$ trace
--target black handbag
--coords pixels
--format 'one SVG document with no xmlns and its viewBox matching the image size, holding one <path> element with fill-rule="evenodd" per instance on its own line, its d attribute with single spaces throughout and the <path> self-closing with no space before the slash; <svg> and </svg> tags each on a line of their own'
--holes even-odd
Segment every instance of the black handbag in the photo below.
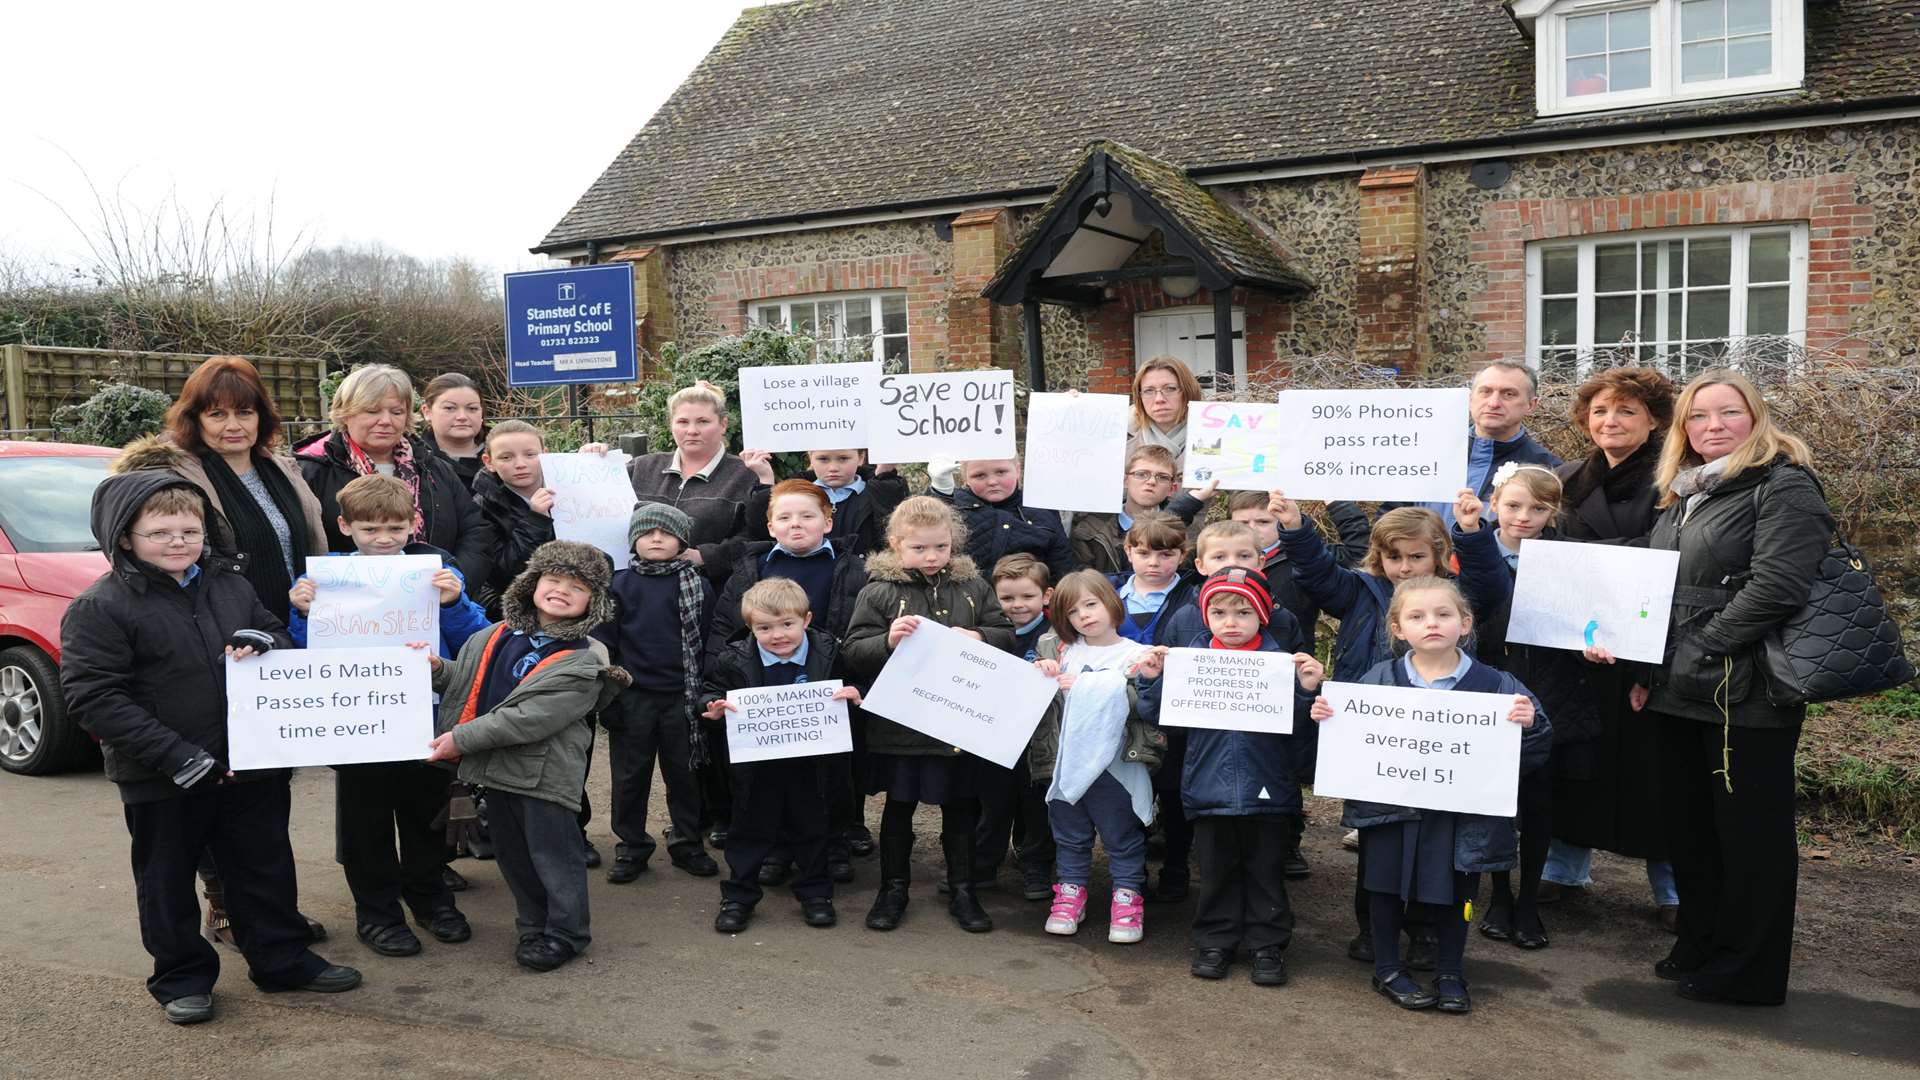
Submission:
<svg viewBox="0 0 1920 1080">
<path fill-rule="evenodd" d="M 1767 700 L 1776 707 L 1791 707 L 1870 694 L 1898 687 L 1917 678 L 1916 670 L 1905 654 L 1899 626 L 1892 617 L 1863 554 L 1836 530 L 1820 561 L 1808 600 L 1796 613 L 1767 636 L 1762 644 Z"/>
</svg>

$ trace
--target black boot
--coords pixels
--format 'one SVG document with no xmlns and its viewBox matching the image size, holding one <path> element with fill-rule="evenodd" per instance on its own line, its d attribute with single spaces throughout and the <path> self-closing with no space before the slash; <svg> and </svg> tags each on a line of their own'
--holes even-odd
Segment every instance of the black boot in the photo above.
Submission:
<svg viewBox="0 0 1920 1080">
<path fill-rule="evenodd" d="M 970 933 L 983 933 L 993 930 L 992 918 L 978 904 L 975 885 L 971 879 L 973 868 L 974 835 L 969 829 L 963 836 L 944 832 L 942 839 L 948 872 L 950 891 L 949 911 L 961 928 Z"/>
<path fill-rule="evenodd" d="M 889 931 L 898 927 L 909 901 L 909 881 L 904 878 L 884 880 L 865 921 L 869 929 L 880 931 Z"/>
</svg>

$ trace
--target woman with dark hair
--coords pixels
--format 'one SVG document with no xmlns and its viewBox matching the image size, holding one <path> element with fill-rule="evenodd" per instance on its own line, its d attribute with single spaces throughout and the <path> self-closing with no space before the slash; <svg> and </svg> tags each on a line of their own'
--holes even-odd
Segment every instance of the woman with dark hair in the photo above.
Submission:
<svg viewBox="0 0 1920 1080">
<path fill-rule="evenodd" d="M 141 467 L 167 468 L 185 477 L 202 490 L 231 527 L 237 554 L 244 555 L 244 574 L 268 610 L 284 621 L 289 609 L 288 591 L 303 570 L 307 556 L 327 553 L 328 546 L 319 503 L 292 458 L 277 452 L 282 418 L 254 366 L 242 356 L 215 356 L 202 363 L 190 376 L 167 415 L 164 434 L 128 445 L 118 466 L 122 471 Z"/>
<path fill-rule="evenodd" d="M 481 455 L 485 440 L 484 411 L 479 388 L 473 380 L 464 374 L 449 372 L 437 376 L 427 383 L 422 396 L 421 414 L 428 428 L 421 440 L 429 451 L 451 465 L 460 479 L 470 490 L 482 465 Z"/>
<path fill-rule="evenodd" d="M 1540 900 L 1547 903 L 1590 884 L 1595 848 L 1646 861 L 1646 874 L 1663 924 L 1670 932 L 1678 925 L 1679 903 L 1659 809 L 1657 740 L 1651 727 L 1629 707 L 1633 673 L 1624 667 L 1586 665 L 1592 709 L 1556 714 L 1553 772 L 1554 835 L 1541 881 Z M 1594 448 L 1588 456 L 1557 467 L 1564 488 L 1559 525 L 1563 540 L 1643 545 L 1658 515 L 1654 475 L 1673 415 L 1675 388 L 1667 376 L 1652 368 L 1620 367 L 1598 372 L 1578 388 L 1571 412 L 1573 427 L 1585 433 Z"/>
</svg>

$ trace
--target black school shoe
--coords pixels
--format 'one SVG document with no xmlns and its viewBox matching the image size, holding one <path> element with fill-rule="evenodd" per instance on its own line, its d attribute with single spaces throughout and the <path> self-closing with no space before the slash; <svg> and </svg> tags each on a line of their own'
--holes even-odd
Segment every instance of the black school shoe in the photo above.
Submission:
<svg viewBox="0 0 1920 1080">
<path fill-rule="evenodd" d="M 905 879 L 888 879 L 883 881 L 865 921 L 867 928 L 878 931 L 890 931 L 897 928 L 909 903 L 909 882 Z"/>
<path fill-rule="evenodd" d="M 442 884 L 449 892 L 457 892 L 466 891 L 470 886 L 468 880 L 450 867 L 443 867 L 442 874 Z"/>
<path fill-rule="evenodd" d="M 1670 956 L 1654 963 L 1653 972 L 1657 978 L 1670 981 L 1682 981 L 1692 974 L 1694 969 L 1685 966 Z"/>
<path fill-rule="evenodd" d="M 1229 973 L 1233 958 L 1232 950 L 1221 948 L 1203 948 L 1196 950 L 1190 965 L 1190 972 L 1193 977 L 1211 980 L 1225 979 Z"/>
<path fill-rule="evenodd" d="M 707 845 L 722 850 L 726 847 L 730 831 L 728 826 L 715 826 L 708 831 L 707 838 Z"/>
<path fill-rule="evenodd" d="M 1371 979 L 1374 990 L 1404 1009 L 1419 1010 L 1435 1007 L 1440 998 L 1433 992 L 1413 981 L 1405 970 L 1395 970 L 1384 980 L 1377 975 Z"/>
<path fill-rule="evenodd" d="M 1296 849 L 1287 855 L 1283 862 L 1282 870 L 1284 880 L 1298 880 L 1310 877 L 1312 873 L 1311 868 L 1300 851 Z"/>
<path fill-rule="evenodd" d="M 546 935 L 529 936 L 516 949 L 515 960 L 521 966 L 535 972 L 550 972 L 571 961 L 579 953 L 570 944 Z"/>
<path fill-rule="evenodd" d="M 1461 975 L 1440 975 L 1435 979 L 1433 989 L 1437 1001 L 1435 1008 L 1441 1012 L 1460 1014 L 1470 1013 L 1472 1009 L 1471 1000 L 1465 980 Z"/>
<path fill-rule="evenodd" d="M 871 833 L 864 824 L 846 830 L 845 834 L 850 854 L 854 857 L 868 857 L 875 851 L 875 843 Z"/>
<path fill-rule="evenodd" d="M 714 929 L 719 933 L 734 934 L 744 931 L 750 923 L 753 912 L 752 908 L 746 904 L 738 901 L 723 901 L 714 920 Z"/>
<path fill-rule="evenodd" d="M 201 1023 L 211 1020 L 214 1015 L 213 997 L 211 993 L 187 995 L 166 1002 L 163 1007 L 166 1018 L 170 1023 L 181 1025 Z"/>
<path fill-rule="evenodd" d="M 255 984 L 262 992 L 271 993 L 296 991 L 318 993 L 337 993 L 352 990 L 360 985 L 362 977 L 358 970 L 347 966 L 330 964 L 306 983 L 297 985 L 281 985 Z"/>
<path fill-rule="evenodd" d="M 1251 978 L 1253 984 L 1263 986 L 1281 986 L 1288 982 L 1288 974 L 1283 949 L 1279 946 L 1267 946 L 1254 951 Z"/>
<path fill-rule="evenodd" d="M 714 859 L 702 849 L 688 854 L 675 854 L 670 857 L 672 865 L 696 877 L 712 877 L 718 874 L 718 865 Z"/>
<path fill-rule="evenodd" d="M 1513 936 L 1513 920 L 1514 910 L 1511 903 L 1492 902 L 1488 907 L 1479 927 L 1480 933 L 1488 939 L 1498 941 L 1510 941 Z"/>
<path fill-rule="evenodd" d="M 647 868 L 646 861 L 627 856 L 617 854 L 605 875 L 607 882 L 614 884 L 627 884 L 636 880 Z"/>
<path fill-rule="evenodd" d="M 1028 901 L 1049 900 L 1053 894 L 1049 867 L 1041 866 L 1023 866 L 1022 897 Z"/>
<path fill-rule="evenodd" d="M 843 859 L 829 860 L 827 866 L 828 874 L 831 880 L 837 883 L 848 883 L 854 879 L 854 871 L 850 861 Z"/>
<path fill-rule="evenodd" d="M 1374 963 L 1375 955 L 1372 939 L 1370 931 L 1362 930 L 1352 940 L 1347 949 L 1347 954 L 1350 959 L 1370 964 Z"/>
<path fill-rule="evenodd" d="M 768 860 L 761 865 L 757 874 L 757 880 L 762 886 L 771 887 L 783 884 L 788 878 L 791 872 L 792 863 L 786 861 Z"/>
<path fill-rule="evenodd" d="M 434 911 L 426 920 L 415 919 L 424 927 L 441 943 L 452 944 L 461 943 L 470 940 L 472 933 L 470 924 L 463 914 L 452 906 Z"/>
<path fill-rule="evenodd" d="M 583 837 L 584 863 L 586 868 L 591 869 L 600 867 L 603 861 L 601 854 L 592 842 Z"/>
<path fill-rule="evenodd" d="M 360 941 L 375 952 L 385 956 L 402 957 L 418 954 L 421 950 L 421 943 L 417 936 L 403 924 L 394 924 L 382 926 L 369 924 L 357 927 L 357 935 Z"/>
<path fill-rule="evenodd" d="M 802 900 L 803 918 L 808 926 L 818 928 L 834 927 L 837 923 L 837 915 L 831 898 L 820 897 Z"/>
</svg>

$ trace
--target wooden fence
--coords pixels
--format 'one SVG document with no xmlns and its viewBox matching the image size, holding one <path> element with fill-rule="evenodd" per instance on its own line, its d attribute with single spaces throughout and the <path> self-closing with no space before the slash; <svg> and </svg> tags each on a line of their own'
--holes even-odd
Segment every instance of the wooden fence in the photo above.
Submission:
<svg viewBox="0 0 1920 1080">
<path fill-rule="evenodd" d="M 83 402 L 95 392 L 95 382 L 118 379 L 177 397 L 190 373 L 209 357 L 203 355 L 48 347 L 15 344 L 0 346 L 0 429 L 19 435 L 51 429 L 53 412 L 61 406 Z M 325 363 L 318 359 L 249 356 L 284 418 L 317 420 L 325 415 L 321 392 Z"/>
</svg>

